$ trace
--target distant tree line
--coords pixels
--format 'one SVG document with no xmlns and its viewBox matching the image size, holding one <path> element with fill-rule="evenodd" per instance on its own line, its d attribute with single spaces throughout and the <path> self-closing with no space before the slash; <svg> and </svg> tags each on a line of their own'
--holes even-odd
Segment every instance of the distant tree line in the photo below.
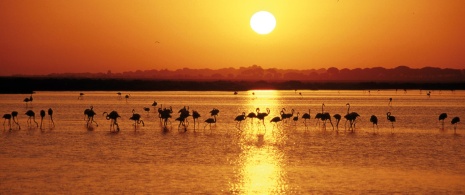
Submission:
<svg viewBox="0 0 465 195">
<path fill-rule="evenodd" d="M 418 82 L 422 83 L 427 82 L 440 83 L 461 82 L 465 82 L 465 69 L 458 69 L 427 67 L 416 69 L 410 68 L 406 66 L 400 66 L 390 69 L 379 67 L 370 68 L 340 69 L 333 67 L 325 69 L 311 69 L 303 70 L 270 68 L 266 69 L 256 65 L 247 67 L 214 69 L 194 69 L 186 68 L 174 70 L 166 70 L 168 69 L 156 70 L 134 71 L 118 73 L 113 73 L 109 71 L 106 73 L 67 73 L 43 75 L 40 77 L 65 78 L 86 78 L 109 79 L 141 79 L 164 80 L 174 80 L 178 81 L 183 80 L 208 81 L 214 80 L 237 81 L 286 81 L 293 80 L 305 82 L 329 82 L 333 81 L 342 82 Z M 18 78 L 22 75 L 14 75 Z"/>
</svg>

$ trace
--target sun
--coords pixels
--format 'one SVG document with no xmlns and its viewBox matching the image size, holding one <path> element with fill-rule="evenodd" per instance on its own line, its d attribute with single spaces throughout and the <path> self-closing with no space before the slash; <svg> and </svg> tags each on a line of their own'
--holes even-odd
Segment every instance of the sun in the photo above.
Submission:
<svg viewBox="0 0 465 195">
<path fill-rule="evenodd" d="M 276 20 L 274 16 L 270 12 L 264 11 L 261 11 L 257 12 L 251 17 L 250 22 L 251 27 L 256 33 L 261 34 L 268 34 L 272 32 L 276 26 Z"/>
</svg>

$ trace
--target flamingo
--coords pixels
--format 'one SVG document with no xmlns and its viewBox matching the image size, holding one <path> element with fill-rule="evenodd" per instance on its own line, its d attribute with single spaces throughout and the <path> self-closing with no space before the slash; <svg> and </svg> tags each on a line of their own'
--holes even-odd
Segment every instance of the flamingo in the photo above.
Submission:
<svg viewBox="0 0 465 195">
<path fill-rule="evenodd" d="M 217 116 L 220 111 L 218 109 L 214 108 L 210 111 L 212 117 L 213 116 Z"/>
<path fill-rule="evenodd" d="M 48 110 L 48 114 L 50 117 L 49 125 L 50 124 L 52 124 L 52 127 L 56 127 L 55 126 L 53 119 L 53 111 L 50 107 Z"/>
<path fill-rule="evenodd" d="M 392 134 L 392 129 L 394 129 L 394 127 L 393 123 L 396 122 L 396 118 L 395 117 L 391 115 L 391 112 L 387 112 L 386 116 L 387 114 L 387 120 L 388 120 L 392 123 L 392 127 L 391 132 Z"/>
<path fill-rule="evenodd" d="M 43 118 L 45 117 L 46 113 L 44 110 L 40 110 L 40 115 L 41 119 L 40 126 L 41 131 L 43 128 L 42 129 Z"/>
<path fill-rule="evenodd" d="M 284 107 L 281 112 L 281 117 L 283 121 L 286 119 L 290 119 L 292 117 L 294 113 L 294 109 L 291 110 L 291 113 L 285 113 L 286 109 Z"/>
<path fill-rule="evenodd" d="M 245 112 L 242 112 L 242 114 L 237 116 L 236 117 L 234 120 L 237 121 L 236 125 L 236 129 L 237 127 L 240 131 L 240 125 L 242 121 L 246 119 L 246 115 Z"/>
<path fill-rule="evenodd" d="M 456 134 L 456 129 L 457 125 L 460 121 L 460 118 L 459 117 L 455 117 L 451 120 L 451 124 L 454 125 L 454 134 Z"/>
<path fill-rule="evenodd" d="M 29 98 L 27 97 L 22 101 L 26 103 L 26 108 L 28 108 L 28 102 L 31 102 L 31 104 L 33 100 L 32 93 Z"/>
<path fill-rule="evenodd" d="M 9 130 L 11 131 L 12 130 L 11 125 L 11 118 L 12 118 L 11 114 L 5 114 L 3 115 L 4 121 L 3 125 L 5 130 L 5 124 L 6 120 L 10 121 L 8 122 Z"/>
<path fill-rule="evenodd" d="M 12 111 L 11 115 L 13 120 L 16 125 L 18 125 L 19 129 L 21 129 L 19 123 L 18 119 L 17 121 L 18 112 L 16 111 Z"/>
<path fill-rule="evenodd" d="M 142 108 L 145 109 L 143 110 L 147 112 L 147 116 L 149 114 L 150 110 L 150 109 L 151 108 L 147 107 Z"/>
<path fill-rule="evenodd" d="M 210 129 L 212 134 L 211 124 L 214 123 L 216 124 L 216 115 L 213 115 L 213 118 L 209 118 L 205 120 L 206 125 L 204 126 L 204 130 L 206 126 L 209 125 L 210 125 Z"/>
<path fill-rule="evenodd" d="M 118 95 L 118 99 L 122 99 L 121 95 L 123 94 L 120 92 L 115 93 Z"/>
<path fill-rule="evenodd" d="M 39 127 L 37 122 L 35 120 L 35 114 L 32 110 L 28 110 L 25 114 L 29 117 L 27 121 L 28 122 L 28 126 L 32 125 L 32 121 L 35 122 L 37 127 Z"/>
<path fill-rule="evenodd" d="M 297 112 L 297 116 L 294 116 L 293 118 L 294 124 L 296 127 L 296 124 L 299 118 L 300 112 Z"/>
<path fill-rule="evenodd" d="M 305 127 L 307 128 L 307 123 L 305 122 L 311 118 L 310 113 L 310 108 L 308 113 L 304 113 L 301 118 L 305 119 L 304 120 Z"/>
<path fill-rule="evenodd" d="M 392 98 L 393 97 L 389 98 L 389 101 L 388 106 L 391 106 L 392 108 Z"/>
<path fill-rule="evenodd" d="M 192 116 L 194 121 L 194 130 L 195 132 L 195 128 L 196 120 L 200 117 L 202 116 L 197 112 L 198 111 L 193 110 L 192 112 Z"/>
<path fill-rule="evenodd" d="M 336 119 L 336 130 L 338 130 L 338 125 L 342 117 L 340 114 L 336 114 L 332 116 Z"/>
<path fill-rule="evenodd" d="M 440 114 L 438 119 L 440 120 L 438 121 L 442 121 L 442 130 L 444 130 L 444 121 L 447 117 L 447 113 L 442 113 Z"/>
<path fill-rule="evenodd" d="M 354 131 L 356 119 L 360 116 L 359 114 L 355 112 L 351 112 L 349 113 L 350 108 L 350 104 L 348 103 L 345 105 L 348 106 L 347 113 L 344 117 L 346 119 L 345 126 L 346 128 L 346 124 L 348 120 L 350 124 L 349 130 Z"/>
<path fill-rule="evenodd" d="M 270 111 L 270 109 L 268 108 L 266 108 L 266 112 L 260 113 L 260 109 L 258 107 L 257 110 L 257 118 L 260 120 L 258 121 L 262 121 L 262 123 L 266 130 L 265 122 L 264 124 L 264 118 L 269 115 Z"/>
<path fill-rule="evenodd" d="M 328 112 L 324 112 L 324 109 L 325 105 L 323 102 L 322 107 L 322 112 L 320 113 L 316 113 L 318 114 L 314 117 L 317 119 L 321 119 L 324 123 L 323 122 L 323 126 L 326 130 L 326 122 L 328 119 L 330 123 L 333 128 L 334 131 L 334 127 L 331 121 L 331 117 L 329 113 Z"/>
<path fill-rule="evenodd" d="M 93 110 L 93 106 L 90 106 L 90 109 L 85 109 L 84 114 L 87 118 L 87 128 L 89 128 L 89 126 L 93 123 L 95 123 L 98 128 L 98 124 L 95 120 L 94 122 L 94 117 L 96 114 Z M 85 118 L 84 120 L 86 120 Z"/>
<path fill-rule="evenodd" d="M 136 113 L 135 112 L 134 108 L 132 111 L 133 114 L 129 119 L 134 121 L 134 125 L 135 129 L 136 131 L 136 129 L 138 125 L 138 124 L 142 123 L 143 126 L 145 126 L 144 122 L 145 121 L 141 120 L 141 115 Z"/>
<path fill-rule="evenodd" d="M 153 108 L 154 107 L 156 107 L 158 103 L 155 101 L 152 103 Z"/>
<path fill-rule="evenodd" d="M 275 117 L 270 120 L 270 123 L 274 123 L 272 122 L 276 123 L 273 125 L 273 129 L 276 125 L 277 128 L 277 123 L 283 120 L 278 116 Z"/>
<path fill-rule="evenodd" d="M 78 97 L 78 100 L 83 100 L 83 97 L 85 94 L 81 92 Z"/>
<path fill-rule="evenodd" d="M 172 109 L 171 106 L 168 110 L 168 108 L 164 108 L 164 109 L 159 108 L 159 116 L 162 121 L 163 119 L 163 124 L 166 128 L 168 121 L 169 123 L 169 118 L 171 118 Z M 171 125 L 171 122 L 170 123 Z"/>
<path fill-rule="evenodd" d="M 130 96 L 130 94 L 126 94 L 128 95 L 125 95 L 125 98 L 126 102 L 127 102 Z"/>
<path fill-rule="evenodd" d="M 114 127 L 116 124 L 117 129 L 115 130 L 119 132 L 120 130 L 119 126 L 117 122 L 117 119 L 121 117 L 117 112 L 118 111 L 111 111 L 110 113 L 104 112 L 103 114 L 106 118 L 107 120 L 111 120 L 110 125 L 110 132 L 112 131 L 112 127 L 114 131 Z"/>
<path fill-rule="evenodd" d="M 377 126 L 378 120 L 378 118 L 374 115 L 373 114 L 370 118 L 370 122 L 374 123 L 373 124 L 373 132 L 375 128 L 374 128 L 376 124 L 377 130 L 378 128 L 378 124 Z"/>
<path fill-rule="evenodd" d="M 258 116 L 254 113 L 256 112 L 250 112 L 246 117 L 251 119 L 251 124 L 253 124 L 253 118 L 256 118 Z M 259 108 L 257 108 L 256 111 L 258 113 Z"/>
<path fill-rule="evenodd" d="M 179 128 L 181 124 L 185 127 L 186 127 L 186 122 L 188 126 L 188 124 L 189 124 L 187 120 L 188 117 L 192 115 L 190 115 L 189 107 L 184 106 L 183 108 L 179 110 L 180 116 L 174 120 L 179 121 L 181 122 L 179 123 L 178 128 Z M 187 131 L 187 129 L 184 130 Z"/>
</svg>

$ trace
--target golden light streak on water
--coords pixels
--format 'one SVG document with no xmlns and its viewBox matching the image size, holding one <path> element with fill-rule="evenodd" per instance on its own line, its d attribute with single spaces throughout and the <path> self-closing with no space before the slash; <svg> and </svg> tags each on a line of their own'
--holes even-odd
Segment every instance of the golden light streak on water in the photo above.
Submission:
<svg viewBox="0 0 465 195">
<path fill-rule="evenodd" d="M 260 112 L 266 112 L 266 107 L 273 111 L 264 119 L 264 123 L 255 119 L 251 126 L 256 130 L 245 134 L 240 141 L 242 152 L 240 155 L 239 163 L 240 165 L 238 187 L 241 192 L 248 194 L 270 194 L 284 192 L 287 184 L 285 179 L 286 175 L 282 162 L 283 155 L 279 153 L 277 147 L 282 140 L 277 135 L 276 130 L 270 124 L 270 119 L 276 115 L 276 110 L 282 106 L 276 101 L 278 92 L 273 90 L 260 90 L 252 92 L 255 94 L 253 98 L 248 101 L 249 108 L 255 110 L 256 105 L 260 108 Z"/>
</svg>

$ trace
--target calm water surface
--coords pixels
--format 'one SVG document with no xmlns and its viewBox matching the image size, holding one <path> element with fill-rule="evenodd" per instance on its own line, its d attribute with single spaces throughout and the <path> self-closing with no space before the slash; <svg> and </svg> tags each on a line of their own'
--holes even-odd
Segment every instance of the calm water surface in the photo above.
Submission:
<svg viewBox="0 0 465 195">
<path fill-rule="evenodd" d="M 269 91 L 244 91 L 235 96 L 230 92 L 123 92 L 123 98 L 118 98 L 117 92 L 84 92 L 83 100 L 78 100 L 79 92 L 38 92 L 33 95 L 34 101 L 27 106 L 22 100 L 29 95 L 0 95 L 0 112 L 5 114 L 15 110 L 19 112 L 20 129 L 16 126 L 9 132 L 7 120 L 0 136 L 0 194 L 30 193 L 170 193 L 223 193 L 230 194 L 332 193 L 337 194 L 360 193 L 376 193 L 465 194 L 465 126 L 458 124 L 456 134 L 450 122 L 453 117 L 458 116 L 465 120 L 465 91 L 433 91 L 428 98 L 425 91 L 390 91 Z M 347 111 L 346 103 L 350 103 L 352 110 L 360 114 L 354 134 L 344 129 L 344 118 L 340 123 L 336 132 L 328 123 L 326 130 L 315 123 L 314 115 L 322 110 L 322 102 L 326 113 L 346 115 Z M 51 127 L 47 116 L 43 122 L 43 130 L 26 125 L 27 116 L 23 113 L 30 109 L 36 112 L 36 120 L 40 124 L 39 110 L 53 108 L 55 127 Z M 200 122 L 195 128 L 191 117 L 186 131 L 178 128 L 177 111 L 185 106 L 202 114 Z M 238 131 L 234 118 L 243 112 L 254 112 L 257 107 L 263 112 L 269 107 L 271 113 L 265 119 L 265 125 L 249 120 L 243 121 Z M 122 117 L 118 121 L 122 131 L 112 134 L 109 128 L 110 122 L 104 119 L 101 113 L 117 110 Z M 300 114 L 297 122 L 290 121 L 271 124 L 270 119 L 279 115 L 282 107 L 289 113 L 293 109 Z M 156 109 L 161 106 L 174 108 L 173 117 L 167 128 L 162 127 Z M 83 111 L 91 105 L 97 113 L 95 119 L 99 125 L 87 129 Z M 207 119 L 212 108 L 220 109 L 216 125 L 207 126 L 202 122 Z M 142 116 L 146 126 L 140 126 L 135 130 L 131 118 L 133 109 Z M 379 117 L 379 127 L 375 132 L 369 118 L 373 114 Z M 442 130 L 438 117 L 443 111 L 449 115 Z M 397 119 L 393 128 L 385 115 L 389 110 Z M 311 117 L 306 126 L 300 116 L 310 110 Z M 151 112 L 144 112 L 143 107 L 151 108 Z M 158 107 L 152 107 L 153 101 L 158 101 Z M 389 98 L 393 98 L 392 106 L 388 106 Z M 126 102 L 124 94 L 131 94 Z"/>
</svg>

